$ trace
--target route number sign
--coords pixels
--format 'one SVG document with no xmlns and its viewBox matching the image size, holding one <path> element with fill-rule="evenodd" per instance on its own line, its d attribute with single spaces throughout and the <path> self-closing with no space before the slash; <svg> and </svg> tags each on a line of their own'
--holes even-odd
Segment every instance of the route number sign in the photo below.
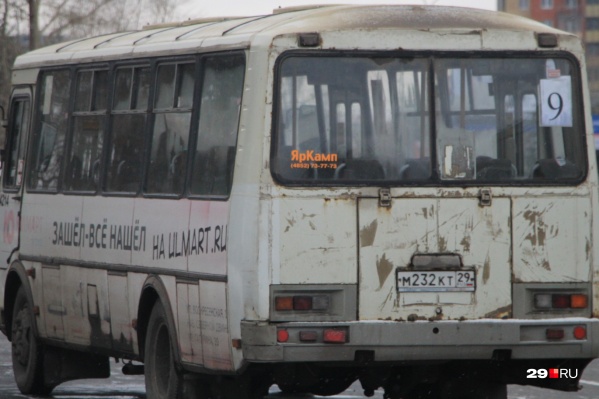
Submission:
<svg viewBox="0 0 599 399">
<path fill-rule="evenodd" d="M 541 121 L 540 125 L 546 127 L 556 126 L 561 127 L 571 127 L 573 122 L 572 111 L 572 99 L 571 76 L 560 76 L 562 77 L 551 79 L 544 79 L 540 80 L 540 95 Z"/>
</svg>

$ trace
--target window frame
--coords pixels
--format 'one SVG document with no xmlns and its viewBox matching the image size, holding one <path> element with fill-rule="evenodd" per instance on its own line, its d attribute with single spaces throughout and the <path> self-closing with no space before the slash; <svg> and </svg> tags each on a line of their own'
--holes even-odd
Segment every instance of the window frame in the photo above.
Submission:
<svg viewBox="0 0 599 399">
<path fill-rule="evenodd" d="M 27 177 L 26 168 L 28 156 L 28 143 L 32 132 L 33 116 L 33 101 L 30 86 L 18 86 L 13 89 L 10 99 L 10 106 L 8 118 L 8 125 L 6 129 L 6 135 L 4 153 L 4 158 L 2 164 L 2 187 L 4 192 L 11 193 L 18 193 L 23 187 L 27 185 Z M 15 105 L 20 102 L 24 103 L 28 102 L 28 108 L 26 117 L 29 119 L 27 129 L 20 131 L 20 136 L 17 143 L 18 152 L 24 154 L 22 176 L 20 184 L 9 185 L 8 181 L 10 174 L 10 165 L 9 163 L 12 158 L 13 142 L 14 131 Z M 18 163 L 17 165 L 17 174 L 18 172 Z M 24 144 L 24 148 L 20 147 Z"/>
<path fill-rule="evenodd" d="M 554 0 L 541 0 L 540 8 L 543 10 L 551 10 L 554 8 L 555 4 L 554 5 Z"/>
<path fill-rule="evenodd" d="M 75 68 L 71 65 L 61 65 L 58 66 L 40 69 L 37 78 L 34 99 L 32 103 L 33 117 L 31 123 L 32 129 L 29 134 L 26 167 L 26 177 L 25 188 L 28 193 L 33 193 L 56 194 L 63 193 L 62 188 L 62 182 L 64 170 L 64 160 L 66 152 L 66 146 L 70 129 L 71 117 L 71 111 L 74 105 L 74 101 L 75 85 L 73 84 Z M 39 108 L 43 100 L 41 94 L 42 94 L 43 78 L 53 73 L 63 71 L 69 74 L 68 79 L 71 85 L 68 90 L 69 94 L 69 100 L 67 106 L 66 129 L 64 136 L 65 145 L 59 167 L 59 172 L 55 188 L 38 188 L 32 187 L 30 173 L 33 173 L 32 162 L 38 158 L 35 154 L 36 148 L 34 148 L 33 141 L 36 136 L 41 136 L 42 130 L 42 121 L 43 113 L 39 112 Z"/>
<path fill-rule="evenodd" d="M 233 50 L 233 51 L 205 53 L 200 56 L 198 83 L 196 90 L 197 101 L 196 112 L 196 119 L 192 118 L 192 123 L 195 130 L 189 144 L 189 148 L 193 150 L 192 155 L 188 159 L 186 182 L 185 192 L 188 198 L 202 200 L 226 201 L 230 198 L 233 186 L 235 171 L 235 160 L 237 156 L 237 148 L 239 141 L 239 130 L 241 123 L 243 104 L 245 83 L 247 75 L 247 55 L 245 51 Z M 243 58 L 243 72 L 240 102 L 240 106 L 237 123 L 235 143 L 234 147 L 235 151 L 233 166 L 231 173 L 231 180 L 227 195 L 207 194 L 195 194 L 191 192 L 191 183 L 193 168 L 196 161 L 197 143 L 199 139 L 199 127 L 202 109 L 201 98 L 204 86 L 205 70 L 205 64 L 207 59 L 221 57 L 234 57 L 236 56 Z"/>
<path fill-rule="evenodd" d="M 182 114 L 190 111 L 190 123 L 188 131 L 188 136 L 187 151 L 189 152 L 193 141 L 197 135 L 197 129 L 194 123 L 199 114 L 198 107 L 199 76 L 201 69 L 201 61 L 199 56 L 187 56 L 177 57 L 166 57 L 153 59 L 150 78 L 152 83 L 150 87 L 150 95 L 148 103 L 148 119 L 146 122 L 144 152 L 144 161 L 142 177 L 141 192 L 142 197 L 147 198 L 155 198 L 178 199 L 187 197 L 190 159 L 187 157 L 185 168 L 183 187 L 180 193 L 158 193 L 148 192 L 148 182 L 151 160 L 152 146 L 155 122 L 158 115 L 167 114 Z M 160 67 L 166 65 L 175 65 L 175 78 L 172 102 L 173 107 L 161 108 L 156 108 L 158 71 Z M 179 88 L 179 82 L 178 65 L 195 65 L 194 72 L 194 88 L 191 107 L 176 107 L 175 101 Z"/>
<path fill-rule="evenodd" d="M 200 200 L 229 201 L 232 183 L 227 195 L 192 195 L 190 191 L 192 158 L 188 157 L 185 167 L 183 189 L 180 194 L 146 193 L 146 185 L 150 155 L 152 129 L 156 113 L 154 106 L 158 66 L 171 63 L 193 63 L 195 67 L 193 76 L 195 80 L 191 106 L 183 108 L 157 109 L 162 113 L 176 113 L 185 110 L 191 111 L 188 145 L 188 150 L 196 148 L 200 107 L 200 100 L 204 59 L 217 56 L 223 57 L 237 55 L 243 57 L 244 65 L 241 102 L 243 95 L 247 73 L 247 47 L 229 50 L 215 51 L 198 54 L 186 54 L 178 56 L 154 56 L 136 59 L 116 59 L 93 63 L 60 65 L 40 68 L 37 77 L 35 93 L 30 102 L 31 114 L 29 133 L 27 139 L 27 147 L 24 178 L 22 185 L 28 193 L 76 195 L 114 197 L 179 199 L 184 198 Z M 106 109 L 96 113 L 105 117 L 104 125 L 103 144 L 101 152 L 100 178 L 97 189 L 93 191 L 84 190 L 78 191 L 64 189 L 63 182 L 68 163 L 66 159 L 71 150 L 73 133 L 76 115 L 93 115 L 93 111 L 87 112 L 75 111 L 75 95 L 77 91 L 77 73 L 86 70 L 106 70 L 108 74 Z M 64 147 L 55 188 L 38 188 L 30 181 L 35 177 L 30 175 L 36 149 L 33 148 L 32 141 L 36 136 L 40 137 L 43 115 L 40 111 L 43 104 L 41 96 L 44 77 L 60 71 L 68 74 L 69 89 L 66 107 L 66 130 L 64 134 Z M 109 153 L 109 146 L 112 135 L 113 114 L 146 114 L 146 122 L 143 129 L 144 139 L 141 166 L 142 170 L 141 183 L 138 192 L 120 192 L 106 189 L 107 169 Z M 150 70 L 150 84 L 147 103 L 144 109 L 112 110 L 115 99 L 115 82 L 117 71 L 124 68 L 146 68 Z M 239 120 L 237 126 L 237 141 L 239 136 Z M 233 164 L 232 177 L 235 169 Z"/>
<path fill-rule="evenodd" d="M 587 180 L 589 169 L 586 136 L 586 122 L 582 110 L 584 103 L 580 63 L 574 55 L 565 51 L 553 50 L 539 52 L 527 51 L 483 51 L 474 53 L 465 51 L 376 51 L 344 50 L 317 51 L 313 50 L 289 50 L 282 53 L 275 62 L 273 88 L 273 102 L 269 167 L 271 176 L 276 184 L 287 187 L 334 187 L 363 186 L 408 187 L 412 186 L 431 187 L 446 187 L 509 186 L 516 187 L 539 186 L 575 186 Z M 386 57 L 431 59 L 427 87 L 428 107 L 434 111 L 428 114 L 430 143 L 431 175 L 429 179 L 416 181 L 386 180 L 357 181 L 347 180 L 337 182 L 324 180 L 292 180 L 279 175 L 275 167 L 277 163 L 277 152 L 279 144 L 279 127 L 282 116 L 279 111 L 283 61 L 293 57 Z M 580 127 L 581 162 L 581 174 L 579 178 L 566 180 L 536 180 L 530 179 L 501 181 L 479 180 L 442 179 L 439 174 L 439 165 L 437 159 L 437 108 L 435 103 L 437 95 L 434 85 L 429 82 L 436 77 L 433 60 L 448 58 L 482 59 L 489 58 L 522 59 L 522 58 L 539 59 L 559 58 L 568 60 L 572 66 L 572 96 L 579 106 L 573 108 L 578 109 L 577 114 Z"/>
<path fill-rule="evenodd" d="M 112 97 L 113 85 L 111 81 L 112 73 L 111 65 L 104 63 L 99 64 L 88 64 L 73 68 L 71 75 L 71 91 L 72 95 L 68 113 L 68 129 L 65 138 L 65 146 L 59 181 L 58 192 L 67 195 L 78 195 L 93 196 L 102 192 L 102 184 L 106 160 L 106 147 L 105 145 L 108 133 L 108 128 L 111 116 L 110 112 L 112 105 Z M 77 117 L 103 117 L 102 147 L 98 155 L 99 165 L 98 174 L 99 172 L 98 181 L 94 190 L 85 190 L 75 189 L 69 190 L 65 189 L 64 185 L 66 177 L 69 172 L 69 163 L 65 158 L 72 155 L 73 143 L 75 137 L 76 121 Z M 78 81 L 79 73 L 92 72 L 92 85 L 90 95 L 90 99 L 89 110 L 83 111 L 75 109 L 78 91 Z M 105 107 L 99 110 L 95 109 L 96 105 L 96 72 L 106 72 L 106 90 Z"/>
<path fill-rule="evenodd" d="M 151 102 L 153 98 L 154 88 L 152 81 L 154 70 L 154 61 L 147 59 L 140 60 L 129 60 L 113 63 L 109 80 L 112 85 L 112 89 L 109 94 L 108 126 L 104 146 L 104 167 L 102 171 L 100 187 L 103 196 L 118 197 L 137 197 L 142 194 L 146 173 L 146 167 L 147 147 L 149 123 L 151 116 Z M 114 135 L 113 127 L 114 117 L 121 115 L 145 115 L 146 119 L 142 131 L 143 136 L 142 140 L 139 183 L 136 191 L 120 191 L 108 189 L 108 169 L 110 161 L 110 150 Z M 129 109 L 115 109 L 116 91 L 116 83 L 118 71 L 128 69 L 133 72 L 131 91 L 129 95 Z M 137 101 L 138 101 L 136 89 L 138 88 L 139 78 L 134 71 L 148 68 L 149 72 L 149 78 L 150 82 L 147 102 L 144 108 L 137 108 Z M 135 102 L 135 108 L 132 108 L 132 102 Z"/>
</svg>

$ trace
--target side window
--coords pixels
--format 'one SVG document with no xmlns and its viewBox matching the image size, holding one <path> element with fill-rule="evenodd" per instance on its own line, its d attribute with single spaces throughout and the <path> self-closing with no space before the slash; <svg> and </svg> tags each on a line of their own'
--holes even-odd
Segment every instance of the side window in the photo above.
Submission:
<svg viewBox="0 0 599 399">
<path fill-rule="evenodd" d="M 197 144 L 194 156 L 190 190 L 193 195 L 225 197 L 229 195 L 231 188 L 238 128 L 245 67 L 245 59 L 241 54 L 232 56 L 216 56 L 206 58 L 203 71 L 203 81 Z"/>
<path fill-rule="evenodd" d="M 144 145 L 144 134 L 147 117 L 148 97 L 150 82 L 150 67 L 130 67 L 117 69 L 115 77 L 115 90 L 113 104 L 111 126 L 108 148 L 108 160 L 105 190 L 111 192 L 137 193 L 141 186 Z"/>
<path fill-rule="evenodd" d="M 73 130 L 69 147 L 69 151 L 63 185 L 64 191 L 84 191 L 95 192 L 98 188 L 104 134 L 105 130 L 108 84 L 108 72 L 104 70 L 94 70 L 92 71 L 82 71 L 78 72 L 76 81 L 75 108 L 73 115 Z"/>
<path fill-rule="evenodd" d="M 180 63 L 176 64 L 160 64 L 157 69 L 154 108 L 154 120 L 152 130 L 150 161 L 146 186 L 146 192 L 152 194 L 182 194 L 185 180 L 191 116 L 195 78 L 195 63 Z"/>
<path fill-rule="evenodd" d="M 29 130 L 30 112 L 30 102 L 29 98 L 20 97 L 13 100 L 11 108 L 11 113 L 9 123 L 9 139 L 7 149 L 6 171 L 4 184 L 7 189 L 15 189 L 21 186 L 23 178 L 24 163 L 26 146 L 26 138 Z"/>
<path fill-rule="evenodd" d="M 58 187 L 58 182 L 63 156 L 68 117 L 68 109 L 70 94 L 70 70 L 59 70 L 43 72 L 40 77 L 40 92 L 36 103 L 38 118 L 35 133 L 32 137 L 32 151 L 29 159 L 30 165 L 28 169 L 28 188 L 33 190 L 56 191 Z"/>
</svg>

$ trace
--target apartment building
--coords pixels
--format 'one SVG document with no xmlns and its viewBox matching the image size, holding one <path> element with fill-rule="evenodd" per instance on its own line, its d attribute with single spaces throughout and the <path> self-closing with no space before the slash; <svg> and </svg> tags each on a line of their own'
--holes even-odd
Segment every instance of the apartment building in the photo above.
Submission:
<svg viewBox="0 0 599 399">
<path fill-rule="evenodd" d="M 583 38 L 586 45 L 587 67 L 594 115 L 599 115 L 599 0 L 498 0 L 498 10 L 519 15 L 539 21 L 547 25 L 576 34 Z"/>
</svg>

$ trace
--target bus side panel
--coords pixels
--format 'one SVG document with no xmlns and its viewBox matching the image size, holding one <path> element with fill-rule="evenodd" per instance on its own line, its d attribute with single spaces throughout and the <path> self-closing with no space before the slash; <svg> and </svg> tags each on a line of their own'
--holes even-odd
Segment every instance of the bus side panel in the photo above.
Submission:
<svg viewBox="0 0 599 399">
<path fill-rule="evenodd" d="M 64 310 L 63 319 L 63 324 L 65 328 L 65 338 L 67 342 L 99 348 L 112 349 L 111 330 L 111 311 L 109 303 L 107 271 L 99 269 L 91 269 L 72 266 L 61 266 L 62 304 Z M 118 314 L 121 306 L 114 311 Z"/>
<path fill-rule="evenodd" d="M 189 217 L 189 226 L 182 251 L 187 254 L 189 260 L 188 268 L 189 272 L 203 273 L 225 277 L 227 273 L 227 247 L 229 202 L 219 201 L 191 201 L 191 211 Z"/>
<path fill-rule="evenodd" d="M 135 332 L 132 327 L 129 303 L 128 278 L 126 273 L 108 272 L 108 288 L 109 294 L 108 299 L 111 312 L 111 336 L 113 343 L 113 349 L 128 353 L 133 353 L 133 337 Z"/>
<path fill-rule="evenodd" d="M 183 362 L 201 365 L 203 362 L 203 354 L 199 299 L 199 284 L 188 282 L 177 282 L 177 306 L 179 334 L 179 344 L 181 352 L 181 357 Z"/>
<path fill-rule="evenodd" d="M 132 252 L 143 251 L 144 247 L 147 251 L 147 243 L 141 240 L 146 238 L 142 236 L 140 223 L 134 223 L 133 217 L 134 213 L 134 198 L 110 198 L 93 196 L 95 197 L 84 197 L 83 201 L 82 224 L 84 224 L 80 231 L 82 242 L 81 260 L 91 262 L 112 265 L 131 265 Z"/>
<path fill-rule="evenodd" d="M 22 255 L 43 257 L 49 259 L 80 259 L 81 249 L 84 244 L 87 231 L 82 225 L 82 210 L 83 198 L 79 196 L 68 196 L 57 194 L 48 194 L 36 193 L 34 194 L 26 194 L 23 198 L 22 215 L 26 218 L 38 220 L 28 233 L 21 236 L 20 250 Z"/>
<path fill-rule="evenodd" d="M 226 284 L 221 282 L 205 281 L 200 281 L 200 309 L 202 341 L 204 364 L 205 367 L 216 370 L 232 370 L 233 366 L 231 354 L 231 340 L 228 332 Z"/>
<path fill-rule="evenodd" d="M 153 199 L 137 198 L 135 202 L 134 217 L 135 224 L 139 223 L 145 231 L 144 239 L 142 243 L 146 246 L 141 250 L 132 252 L 132 264 L 147 267 L 157 267 L 175 271 L 187 271 L 187 265 L 188 257 L 195 247 L 186 247 L 189 239 L 189 224 L 190 202 L 183 200 L 176 201 L 167 199 Z"/>
</svg>

